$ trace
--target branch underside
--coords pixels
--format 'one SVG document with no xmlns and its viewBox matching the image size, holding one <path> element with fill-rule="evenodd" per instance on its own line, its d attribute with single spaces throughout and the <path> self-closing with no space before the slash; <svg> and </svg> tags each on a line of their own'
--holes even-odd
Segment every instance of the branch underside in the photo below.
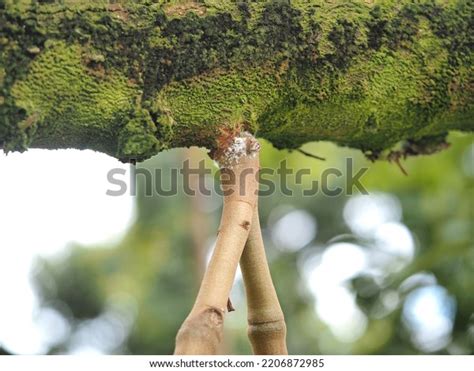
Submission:
<svg viewBox="0 0 474 371">
<path fill-rule="evenodd" d="M 473 131 L 473 115 L 472 22 L 474 6 L 469 1 L 372 2 L 361 0 L 340 3 L 315 0 L 303 2 L 270 1 L 252 2 L 179 1 L 159 2 L 125 0 L 112 4 L 107 1 L 60 1 L 1 0 L 0 5 L 0 147 L 7 151 L 33 147 L 94 149 L 124 160 L 143 160 L 167 148 L 195 145 L 215 149 L 215 139 L 222 127 L 233 128 L 237 125 L 270 141 L 279 148 L 296 149 L 308 141 L 325 140 L 361 149 L 374 158 L 382 151 L 403 140 L 435 146 L 449 130 Z"/>
</svg>

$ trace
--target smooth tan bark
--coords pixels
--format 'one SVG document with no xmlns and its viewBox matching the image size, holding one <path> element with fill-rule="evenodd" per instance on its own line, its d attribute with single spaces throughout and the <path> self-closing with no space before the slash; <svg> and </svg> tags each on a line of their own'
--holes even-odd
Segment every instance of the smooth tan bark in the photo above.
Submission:
<svg viewBox="0 0 474 371">
<path fill-rule="evenodd" d="M 223 211 L 215 249 L 203 278 L 200 289 L 193 308 L 181 327 L 177 336 L 175 354 L 216 354 L 222 337 L 224 315 L 226 310 L 230 291 L 232 286 L 239 261 L 250 231 L 252 219 L 256 203 L 258 184 L 257 176 L 259 165 L 258 151 L 249 154 L 246 149 L 253 147 L 247 144 L 243 146 L 245 154 L 240 157 L 236 156 L 235 148 L 225 153 L 230 156 L 225 160 L 226 166 L 221 175 L 221 180 L 224 196 Z M 251 140 L 256 142 L 253 137 L 244 137 L 244 141 Z"/>
<path fill-rule="evenodd" d="M 265 252 L 261 231 L 258 213 L 258 207 L 256 207 L 253 217 L 252 225 L 248 239 L 240 261 L 241 268 L 246 289 L 248 308 L 248 334 L 254 354 L 263 355 L 284 355 L 288 354 L 286 343 L 286 326 L 283 313 L 272 280 Z"/>
</svg>

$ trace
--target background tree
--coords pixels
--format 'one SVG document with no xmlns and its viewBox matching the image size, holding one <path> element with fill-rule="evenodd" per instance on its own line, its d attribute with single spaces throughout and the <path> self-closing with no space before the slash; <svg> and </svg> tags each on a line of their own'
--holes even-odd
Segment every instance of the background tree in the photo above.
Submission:
<svg viewBox="0 0 474 371">
<path fill-rule="evenodd" d="M 328 163 L 320 163 L 296 153 L 290 154 L 273 149 L 266 143 L 263 149 L 262 166 L 275 168 L 284 158 L 293 169 L 310 168 L 313 175 L 303 185 L 289 184 L 294 196 L 288 197 L 278 191 L 260 200 L 263 233 L 273 276 L 287 322 L 289 352 L 295 354 L 367 354 L 472 353 L 473 344 L 470 332 L 473 303 L 471 296 L 465 294 L 473 289 L 472 268 L 474 258 L 470 247 L 473 206 L 469 196 L 472 191 L 472 136 L 450 136 L 451 148 L 437 155 L 411 159 L 404 165 L 410 176 L 405 177 L 395 165 L 381 162 L 372 164 L 354 150 L 343 150 L 324 143 L 304 148 L 325 155 Z M 79 337 L 87 345 L 107 353 L 128 354 L 172 354 L 176 332 L 191 307 L 198 285 L 195 274 L 196 261 L 190 250 L 193 236 L 180 226 L 188 224 L 194 199 L 181 193 L 175 197 L 145 197 L 144 178 L 138 177 L 137 218 L 124 239 L 118 245 L 89 247 L 73 246 L 65 257 L 39 262 L 36 278 L 43 305 L 58 310 L 73 327 L 71 334 L 60 343 L 50 349 L 50 353 L 63 353 L 75 349 Z M 357 299 L 357 306 L 368 319 L 362 331 L 345 323 L 346 330 L 337 334 L 317 307 L 327 302 L 315 286 L 320 280 L 314 272 L 325 253 L 336 249 L 340 243 L 356 244 L 367 254 L 370 264 L 344 280 L 343 284 Z M 421 290 L 437 286 L 445 287 L 449 297 L 457 303 L 451 317 L 453 326 L 438 348 L 414 336 L 419 330 L 414 322 L 406 322 L 407 299 Z M 371 195 L 360 204 L 360 195 L 329 197 L 322 194 L 310 198 L 302 196 L 302 190 L 327 166 L 341 167 L 345 157 L 353 157 L 357 167 L 369 166 L 370 170 L 362 181 Z M 356 205 L 357 217 L 363 219 L 366 211 L 380 210 L 390 216 L 380 223 L 400 223 L 408 229 L 414 245 L 413 260 L 407 259 L 384 249 L 400 239 L 376 234 L 377 228 L 362 236 L 344 216 L 352 205 Z M 226 317 L 224 353 L 247 354 L 251 352 L 245 333 L 246 319 L 243 282 L 238 274 L 231 298 L 237 310 Z M 198 217 L 210 221 L 204 245 L 205 251 L 212 248 L 220 213 L 220 196 L 204 198 Z M 140 165 L 151 169 L 162 168 L 165 186 L 170 173 L 169 168 L 181 165 L 182 155 L 167 152 Z M 309 240 L 299 240 L 301 221 L 316 224 L 316 235 L 308 235 Z M 346 179 L 340 178 L 329 186 L 345 185 Z M 441 296 L 441 305 L 449 308 L 449 300 Z M 346 255 L 339 263 L 343 266 L 352 255 Z M 200 158 L 206 159 L 205 152 L 201 151 Z M 119 335 L 125 329 L 125 338 Z M 433 321 L 429 327 L 437 328 Z"/>
</svg>

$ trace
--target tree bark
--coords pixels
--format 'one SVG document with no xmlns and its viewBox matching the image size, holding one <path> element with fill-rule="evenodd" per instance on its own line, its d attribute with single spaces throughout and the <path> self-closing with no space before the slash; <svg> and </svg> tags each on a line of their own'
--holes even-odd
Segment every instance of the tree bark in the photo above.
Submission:
<svg viewBox="0 0 474 371">
<path fill-rule="evenodd" d="M 288 354 L 286 343 L 286 326 L 283 313 L 272 280 L 265 252 L 259 219 L 258 206 L 256 206 L 253 216 L 252 226 L 240 261 L 244 282 L 246 289 L 248 313 L 248 334 L 254 354 L 261 355 L 284 355 Z"/>
<path fill-rule="evenodd" d="M 250 135 L 243 133 L 236 139 L 232 136 L 224 140 L 224 152 L 215 154 L 222 167 L 221 181 L 224 198 L 222 215 L 215 248 L 209 264 L 204 275 L 195 303 L 190 313 L 179 330 L 176 340 L 175 354 L 185 355 L 194 354 L 215 354 L 222 339 L 223 323 L 229 296 L 239 261 L 249 234 L 258 192 L 259 148 L 258 142 Z"/>
<path fill-rule="evenodd" d="M 361 149 L 373 158 L 402 140 L 425 144 L 423 148 L 436 146 L 444 134 L 451 130 L 473 131 L 473 105 L 472 32 L 473 4 L 467 1 L 407 1 L 391 2 L 356 0 L 350 2 L 326 1 L 260 1 L 256 2 L 212 1 L 108 1 L 0 0 L 0 145 L 5 151 L 24 150 L 33 147 L 94 149 L 124 160 L 143 160 L 167 148 L 195 145 L 215 149 L 215 139 L 223 127 L 232 128 L 237 125 L 272 142 L 278 148 L 297 149 L 307 141 L 326 140 Z"/>
</svg>

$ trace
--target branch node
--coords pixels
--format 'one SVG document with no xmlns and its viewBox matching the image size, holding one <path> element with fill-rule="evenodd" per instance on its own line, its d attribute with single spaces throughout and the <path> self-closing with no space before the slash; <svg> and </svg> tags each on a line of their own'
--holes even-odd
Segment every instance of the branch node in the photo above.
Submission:
<svg viewBox="0 0 474 371">
<path fill-rule="evenodd" d="M 244 131 L 238 134 L 224 132 L 218 140 L 218 147 L 216 151 L 213 155 L 213 157 L 218 163 L 221 168 L 231 169 L 242 160 L 242 158 L 247 156 L 253 158 L 259 153 L 260 147 L 259 143 L 251 133 Z"/>
<path fill-rule="evenodd" d="M 219 345 L 222 339 L 224 316 L 224 311 L 215 307 L 209 307 L 191 317 L 188 317 L 182 325 L 176 337 L 176 343 L 175 354 L 180 355 L 189 355 L 216 354 Z"/>
<path fill-rule="evenodd" d="M 247 230 L 251 229 L 250 228 L 251 223 L 249 221 L 245 220 L 239 225 L 244 229 Z"/>
</svg>

